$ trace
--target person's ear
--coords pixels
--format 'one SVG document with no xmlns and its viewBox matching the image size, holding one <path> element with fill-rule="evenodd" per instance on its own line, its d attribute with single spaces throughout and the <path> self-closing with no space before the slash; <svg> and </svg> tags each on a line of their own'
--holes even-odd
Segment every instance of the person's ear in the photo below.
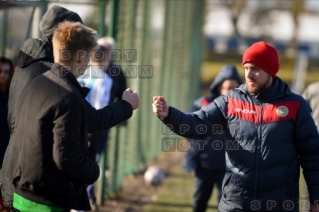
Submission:
<svg viewBox="0 0 319 212">
<path fill-rule="evenodd" d="M 87 55 L 86 56 L 87 52 L 86 51 L 80 50 L 78 51 L 77 52 L 77 63 L 81 64 L 82 63 L 82 59 L 86 57 Z"/>
</svg>

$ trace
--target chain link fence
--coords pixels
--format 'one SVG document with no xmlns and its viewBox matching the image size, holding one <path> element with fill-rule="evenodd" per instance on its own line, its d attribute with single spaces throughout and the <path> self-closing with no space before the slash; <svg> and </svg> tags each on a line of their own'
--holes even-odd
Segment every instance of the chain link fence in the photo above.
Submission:
<svg viewBox="0 0 319 212">
<path fill-rule="evenodd" d="M 124 50 L 134 49 L 137 53 L 137 61 L 132 63 L 121 62 L 122 67 L 129 65 L 137 65 L 137 77 L 128 79 L 130 88 L 138 91 L 141 99 L 141 105 L 130 120 L 127 127 L 118 127 L 112 130 L 108 150 L 110 175 L 107 181 L 108 185 L 108 191 L 115 191 L 121 187 L 124 177 L 129 174 L 135 173 L 142 169 L 147 167 L 148 162 L 165 150 L 165 138 L 168 136 L 174 139 L 174 135 L 168 135 L 157 117 L 153 115 L 151 105 L 153 95 L 164 95 L 168 103 L 175 106 L 183 111 L 187 111 L 193 100 L 198 96 L 200 87 L 200 73 L 202 58 L 203 35 L 202 31 L 205 1 L 157 1 L 118 1 L 117 22 L 115 27 L 117 44 L 117 49 Z M 144 76 L 142 72 L 146 65 L 151 67 L 150 75 Z"/>
</svg>

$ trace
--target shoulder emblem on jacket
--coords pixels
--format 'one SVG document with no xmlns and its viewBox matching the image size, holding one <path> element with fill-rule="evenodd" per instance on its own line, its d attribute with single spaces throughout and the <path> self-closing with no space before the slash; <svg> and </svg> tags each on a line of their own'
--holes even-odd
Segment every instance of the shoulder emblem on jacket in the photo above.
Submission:
<svg viewBox="0 0 319 212">
<path fill-rule="evenodd" d="M 285 106 L 279 106 L 276 110 L 277 115 L 280 117 L 286 117 L 288 115 L 289 111 L 289 109 Z"/>
</svg>

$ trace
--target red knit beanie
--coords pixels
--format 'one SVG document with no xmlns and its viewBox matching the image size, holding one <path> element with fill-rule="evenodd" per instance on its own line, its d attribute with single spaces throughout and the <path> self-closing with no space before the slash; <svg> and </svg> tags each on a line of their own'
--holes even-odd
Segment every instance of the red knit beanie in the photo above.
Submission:
<svg viewBox="0 0 319 212">
<path fill-rule="evenodd" d="M 274 47 L 262 41 L 261 42 L 257 42 L 250 46 L 245 52 L 242 59 L 242 65 L 243 65 L 248 62 L 253 64 L 260 68 L 274 77 L 275 76 L 279 70 L 280 65 L 279 62 L 279 57 L 277 52 Z"/>
</svg>

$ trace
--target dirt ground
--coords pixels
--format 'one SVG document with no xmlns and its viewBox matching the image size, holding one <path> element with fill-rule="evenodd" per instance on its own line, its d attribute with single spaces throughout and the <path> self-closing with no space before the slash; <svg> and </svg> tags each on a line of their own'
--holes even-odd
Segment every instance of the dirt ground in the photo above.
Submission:
<svg viewBox="0 0 319 212">
<path fill-rule="evenodd" d="M 105 201 L 104 205 L 99 207 L 99 212 L 143 212 L 143 207 L 152 201 L 156 200 L 157 196 L 157 193 L 161 186 L 155 187 L 147 185 L 144 181 L 143 176 L 142 170 L 140 173 L 126 177 L 121 190 L 115 195 L 111 195 L 108 200 Z M 174 173 L 181 168 L 181 162 L 183 158 L 185 153 L 181 152 L 165 152 L 160 155 L 155 161 L 150 162 L 150 165 L 156 165 L 160 167 L 165 173 L 167 178 Z"/>
</svg>

